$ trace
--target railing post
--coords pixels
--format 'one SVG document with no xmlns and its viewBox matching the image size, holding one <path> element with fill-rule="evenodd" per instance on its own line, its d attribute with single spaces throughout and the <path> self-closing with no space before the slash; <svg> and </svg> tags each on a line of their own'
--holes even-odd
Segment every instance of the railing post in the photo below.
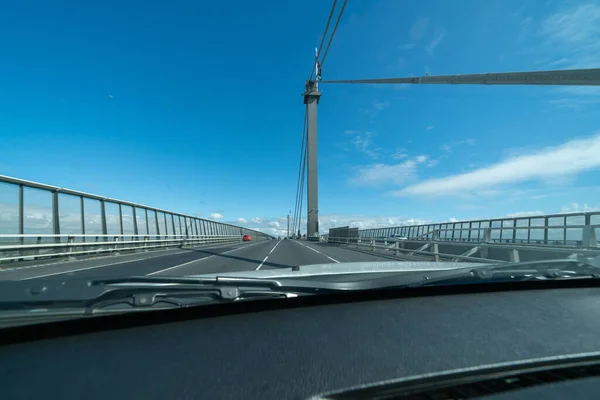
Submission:
<svg viewBox="0 0 600 400">
<path fill-rule="evenodd" d="M 106 218 L 105 201 L 103 198 L 101 201 L 100 199 L 101 222 L 102 235 L 107 235 L 107 222 Z"/>
<path fill-rule="evenodd" d="M 81 230 L 82 236 L 83 234 L 82 241 L 86 243 L 86 239 L 85 235 L 86 233 L 85 224 L 85 214 L 84 197 L 80 195 L 80 209 L 81 215 L 80 213 Z"/>
<path fill-rule="evenodd" d="M 148 213 L 148 209 L 146 208 L 144 208 L 145 218 L 146 231 L 146 235 L 149 235 L 149 224 Z"/>
<path fill-rule="evenodd" d="M 24 243 L 24 239 L 22 235 L 24 235 L 24 188 L 22 184 L 19 185 L 18 200 L 18 228 L 20 237 L 19 242 L 22 246 Z"/>
<path fill-rule="evenodd" d="M 122 207 L 122 206 L 119 202 L 118 206 L 119 216 L 120 234 L 121 235 L 125 234 L 124 233 L 123 222 Z"/>
<path fill-rule="evenodd" d="M 439 256 L 439 247 L 437 242 L 439 241 L 440 235 L 439 236 L 440 231 L 438 230 L 434 230 L 432 236 L 432 240 L 431 242 L 434 261 L 438 262 L 440 261 Z"/>
<path fill-rule="evenodd" d="M 175 221 L 174 215 L 172 213 L 170 214 L 171 218 L 172 227 L 173 229 L 172 234 L 175 239 L 177 237 Z"/>
<path fill-rule="evenodd" d="M 583 227 L 582 238 L 582 247 L 586 248 L 590 248 L 597 247 L 597 241 L 595 229 L 591 224 L 591 215 L 587 214 L 585 216 L 585 226 Z"/>
<path fill-rule="evenodd" d="M 520 262 L 520 260 L 519 251 L 515 249 L 511 249 L 509 253 L 509 258 L 511 262 Z"/>
<path fill-rule="evenodd" d="M 480 253 L 482 258 L 488 258 L 489 256 L 489 250 L 487 246 L 487 244 L 491 243 L 491 236 L 492 228 L 488 227 L 484 229 L 484 235 L 483 240 L 484 244 L 481 245 Z"/>
<path fill-rule="evenodd" d="M 139 234 L 138 229 L 136 207 L 134 206 L 132 206 L 132 214 L 133 222 L 134 234 L 137 241 L 137 237 Z"/>
<path fill-rule="evenodd" d="M 58 191 L 54 190 L 56 191 L 52 191 L 52 211 L 53 231 L 54 235 L 60 235 L 59 209 Z M 60 236 L 55 236 L 55 242 L 60 243 Z"/>
<path fill-rule="evenodd" d="M 154 211 L 155 226 L 156 232 L 156 238 L 159 239 L 160 239 L 160 226 L 158 218 L 158 213 L 155 209 Z"/>
</svg>

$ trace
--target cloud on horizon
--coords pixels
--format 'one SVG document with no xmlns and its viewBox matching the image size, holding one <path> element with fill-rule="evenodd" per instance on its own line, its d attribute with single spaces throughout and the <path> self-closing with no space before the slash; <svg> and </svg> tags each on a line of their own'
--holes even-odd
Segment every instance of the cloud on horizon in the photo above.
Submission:
<svg viewBox="0 0 600 400">
<path fill-rule="evenodd" d="M 572 140 L 559 146 L 546 148 L 530 154 L 514 157 L 470 172 L 422 181 L 394 192 L 396 196 L 452 195 L 475 191 L 524 182 L 538 181 L 545 182 L 552 180 L 572 177 L 579 173 L 600 168 L 600 133 L 592 137 Z"/>
</svg>

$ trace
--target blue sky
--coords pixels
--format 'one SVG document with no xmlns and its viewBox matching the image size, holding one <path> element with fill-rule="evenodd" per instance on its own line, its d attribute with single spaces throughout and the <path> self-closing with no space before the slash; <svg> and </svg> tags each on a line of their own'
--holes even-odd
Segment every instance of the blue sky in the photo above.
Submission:
<svg viewBox="0 0 600 400">
<path fill-rule="evenodd" d="M 4 150 L 0 159 L 0 174 L 81 190 L 182 212 L 274 228 L 293 206 L 304 108 L 301 95 L 332 2 L 309 0 L 302 2 L 205 2 L 79 1 L 21 1 L 6 5 L 0 17 L 1 53 L 0 135 Z M 518 213 L 551 213 L 598 208 L 600 153 L 600 92 L 594 88 L 451 86 L 323 85 L 319 113 L 319 175 L 321 227 L 362 220 L 365 227 L 390 222 L 495 217 Z M 350 0 L 323 69 L 323 79 L 343 79 L 592 67 L 600 66 L 600 2 L 517 0 L 406 1 L 386 0 Z"/>
</svg>

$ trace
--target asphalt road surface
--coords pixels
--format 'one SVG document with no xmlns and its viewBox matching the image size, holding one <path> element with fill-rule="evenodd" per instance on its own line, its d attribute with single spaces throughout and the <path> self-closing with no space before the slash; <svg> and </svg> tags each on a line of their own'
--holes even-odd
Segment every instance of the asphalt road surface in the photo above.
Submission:
<svg viewBox="0 0 600 400">
<path fill-rule="evenodd" d="M 209 273 L 244 271 L 264 269 L 289 268 L 295 266 L 302 265 L 364 261 L 389 261 L 390 257 L 380 254 L 371 254 L 367 251 L 358 251 L 322 243 L 291 240 L 269 240 L 257 242 L 243 242 L 232 244 L 184 249 L 152 251 L 143 253 L 135 253 L 124 255 L 113 255 L 73 261 L 60 260 L 49 263 L 23 266 L 9 264 L 0 266 L 0 280 L 27 280 L 55 276 L 86 278 L 102 278 L 149 275 L 154 276 L 182 276 Z"/>
</svg>

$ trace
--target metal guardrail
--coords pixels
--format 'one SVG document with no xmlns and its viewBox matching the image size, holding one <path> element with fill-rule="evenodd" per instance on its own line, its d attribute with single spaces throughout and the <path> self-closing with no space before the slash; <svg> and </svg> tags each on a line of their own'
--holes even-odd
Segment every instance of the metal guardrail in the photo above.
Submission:
<svg viewBox="0 0 600 400">
<path fill-rule="evenodd" d="M 543 245 L 484 242 L 475 244 L 467 242 L 450 242 L 442 240 L 428 239 L 408 239 L 404 240 L 336 238 L 331 236 L 327 238 L 327 242 L 370 251 L 390 254 L 404 257 L 408 256 L 419 259 L 438 261 L 445 260 L 468 262 L 512 262 L 571 258 L 576 256 L 595 257 L 600 256 L 600 249 L 596 248 L 570 247 L 562 247 Z"/>
<path fill-rule="evenodd" d="M 387 238 L 393 235 L 403 236 L 411 239 L 425 237 L 436 231 L 439 233 L 439 240 L 458 242 L 483 242 L 512 243 L 575 246 L 586 246 L 591 239 L 590 234 L 594 233 L 594 242 L 600 222 L 600 212 L 578 212 L 576 213 L 568 213 L 492 219 L 445 222 L 432 224 L 412 225 L 370 229 L 359 231 L 359 237 L 366 239 Z"/>
<path fill-rule="evenodd" d="M 148 206 L 45 184 L 0 175 L 0 182 L 16 188 L 17 206 L 16 225 L 12 231 L 16 234 L 24 235 L 26 230 L 25 199 L 25 190 L 37 189 L 51 194 L 51 199 L 48 207 L 52 234 L 61 235 L 61 215 L 65 215 L 66 211 L 61 209 L 59 205 L 67 198 L 78 200 L 79 206 L 78 217 L 78 226 L 69 226 L 69 234 L 85 235 L 91 229 L 86 222 L 85 201 L 91 201 L 98 202 L 99 210 L 98 218 L 100 228 L 98 234 L 103 235 L 115 234 L 120 235 L 127 234 L 126 230 L 131 229 L 132 236 L 159 236 L 180 235 L 185 237 L 196 236 L 215 236 L 250 235 L 254 237 L 271 237 L 261 232 L 247 228 Z M 109 232 L 107 221 L 107 208 L 117 206 L 117 211 L 111 216 L 113 220 L 118 220 L 118 228 L 113 232 Z M 131 210 L 130 218 L 125 218 L 124 209 Z M 127 223 L 132 224 L 128 228 Z"/>
<path fill-rule="evenodd" d="M 600 213 L 574 213 L 543 216 L 490 220 L 472 221 L 374 229 L 359 232 L 359 237 L 335 236 L 334 232 L 348 232 L 341 228 L 332 229 L 327 237 L 328 243 L 343 244 L 378 251 L 391 252 L 395 255 L 413 256 L 430 258 L 437 262 L 441 258 L 456 261 L 495 262 L 555 259 L 579 255 L 596 257 L 600 255 L 600 249 L 597 242 L 597 231 L 600 227 Z M 548 225 L 551 220 L 556 218 L 561 219 L 565 224 Z M 546 225 L 537 225 L 530 222 L 537 219 L 543 221 Z M 584 220 L 583 224 L 574 223 L 573 216 Z M 517 221 L 528 221 L 527 225 L 520 227 Z M 507 239 L 503 234 L 507 232 L 512 232 Z M 505 224 L 504 221 L 511 221 L 512 225 Z M 403 235 L 404 239 L 392 238 Z M 494 226 L 498 221 L 501 226 Z M 535 239 L 540 235 L 543 239 Z M 541 232 L 538 236 L 534 232 Z"/>
<path fill-rule="evenodd" d="M 238 243 L 242 241 L 242 236 L 236 235 L 225 235 L 191 236 L 185 237 L 178 235 L 150 236 L 146 235 L 55 235 L 51 234 L 43 235 L 12 235 L 0 234 L 0 263 L 14 261 L 30 260 L 57 257 L 75 257 L 81 255 L 91 255 L 105 253 L 115 253 L 135 251 L 146 251 L 164 248 L 201 246 L 215 244 Z M 265 240 L 267 237 L 259 237 L 253 240 Z"/>
</svg>

